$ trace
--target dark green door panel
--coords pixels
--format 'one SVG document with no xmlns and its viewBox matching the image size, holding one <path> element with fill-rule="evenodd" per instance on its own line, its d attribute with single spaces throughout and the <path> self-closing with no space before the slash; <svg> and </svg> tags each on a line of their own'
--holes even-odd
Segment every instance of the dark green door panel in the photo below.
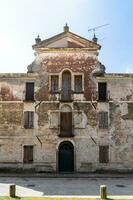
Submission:
<svg viewBox="0 0 133 200">
<path fill-rule="evenodd" d="M 59 159 L 58 157 L 59 161 L 59 171 L 62 172 L 70 172 L 74 171 L 74 152 L 72 144 L 70 146 L 70 143 L 64 143 L 64 144 L 60 146 L 59 151 Z"/>
</svg>

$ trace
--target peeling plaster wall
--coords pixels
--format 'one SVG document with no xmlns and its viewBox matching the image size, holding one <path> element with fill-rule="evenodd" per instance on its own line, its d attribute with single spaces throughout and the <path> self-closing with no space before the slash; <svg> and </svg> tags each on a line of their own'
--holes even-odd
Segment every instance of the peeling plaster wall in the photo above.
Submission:
<svg viewBox="0 0 133 200">
<path fill-rule="evenodd" d="M 132 170 L 133 162 L 132 143 L 133 145 L 133 134 L 132 130 L 133 126 L 133 94 L 132 90 L 133 86 L 133 79 L 132 75 L 121 74 L 115 74 L 117 75 L 112 74 L 108 74 L 104 77 L 98 78 L 98 81 L 104 82 L 105 80 L 107 83 L 107 89 L 109 92 L 109 101 L 103 105 L 103 103 L 99 103 L 99 104 L 98 108 L 101 110 L 108 111 L 109 121 L 109 127 L 106 133 L 102 132 L 102 133 L 98 132 L 100 133 L 102 137 L 100 140 L 104 144 L 109 144 L 110 149 L 109 152 L 110 165 L 105 165 L 105 169 L 122 170 Z M 104 166 L 99 166 L 99 170 L 100 169 Z"/>
<path fill-rule="evenodd" d="M 50 89 L 49 86 L 49 80 L 48 82 L 49 77 L 49 73 L 60 73 L 61 76 L 61 74 L 63 69 L 67 69 L 71 70 L 73 74 L 78 72 L 84 74 L 84 95 L 78 95 L 74 94 L 74 98 L 78 100 L 90 100 L 93 98 L 95 98 L 93 94 L 95 94 L 96 86 L 96 84 L 92 81 L 91 76 L 92 71 L 97 68 L 99 68 L 97 59 L 96 52 L 83 51 L 79 50 L 73 50 L 63 50 L 59 51 L 53 50 L 55 51 L 48 50 L 50 51 L 42 52 L 40 53 L 36 52 L 36 58 L 33 64 L 32 65 L 32 71 L 35 72 L 39 73 L 41 85 L 40 84 L 41 88 L 36 92 L 36 99 L 39 100 L 58 100 L 57 96 L 56 95 L 52 96 L 44 96 L 43 93 L 47 94 Z M 62 80 L 58 81 L 61 82 L 61 81 Z"/>
<path fill-rule="evenodd" d="M 26 82 L 36 82 L 36 87 L 37 89 L 38 81 L 36 81 L 38 76 L 37 74 L 0 74 L 0 101 L 21 101 L 25 100 L 25 92 L 26 88 L 25 86 Z"/>
<path fill-rule="evenodd" d="M 37 171 L 58 171 L 58 150 L 59 144 L 63 141 L 70 141 L 74 144 L 75 166 L 75 171 L 85 172 L 99 170 L 133 170 L 133 89 L 133 79 L 132 75 L 107 74 L 95 77 L 92 72 L 98 68 L 99 68 L 96 53 L 71 50 L 59 52 L 57 50 L 53 51 L 48 51 L 38 54 L 32 66 L 33 73 L 23 74 L 1 74 L 0 77 L 0 168 L 11 168 L 34 169 Z M 84 93 L 80 94 L 74 94 L 74 98 L 72 102 L 67 103 L 60 102 L 57 94 L 56 96 L 52 96 L 49 91 L 49 77 L 50 73 L 59 73 L 60 77 L 64 68 L 70 69 L 73 75 L 76 73 L 83 73 L 84 77 Z M 67 106 L 71 107 L 73 121 L 74 137 L 70 138 L 63 138 L 59 137 L 60 129 L 60 112 L 65 108 L 67 112 Z M 100 82 L 107 82 L 108 97 L 110 98 L 105 102 L 97 102 L 97 83 Z M 23 164 L 23 145 L 34 145 L 34 164 Z M 35 102 L 25 102 L 25 82 L 35 82 Z M 99 145 L 109 145 L 109 163 L 105 164 L 99 163 Z M 34 111 L 34 129 L 24 129 L 24 111 Z M 104 129 L 99 129 L 98 113 L 103 111 L 104 112 L 108 112 L 108 128 Z"/>
</svg>

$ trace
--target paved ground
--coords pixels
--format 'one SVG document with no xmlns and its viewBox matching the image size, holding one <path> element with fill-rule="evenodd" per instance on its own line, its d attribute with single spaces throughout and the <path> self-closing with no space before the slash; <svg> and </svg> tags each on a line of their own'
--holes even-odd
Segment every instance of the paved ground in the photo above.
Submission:
<svg viewBox="0 0 133 200">
<path fill-rule="evenodd" d="M 1 175 L 0 180 L 0 195 L 8 195 L 9 193 L 9 185 L 12 184 L 16 184 L 17 186 L 17 196 L 31 196 L 60 195 L 90 195 L 88 196 L 95 195 L 99 195 L 99 186 L 102 184 L 106 184 L 108 188 L 108 194 L 111 195 L 133 195 L 133 177 L 128 177 L 127 179 L 126 175 L 124 178 L 119 177 L 115 178 L 93 178 L 58 178 L 28 177 L 2 177 Z"/>
</svg>

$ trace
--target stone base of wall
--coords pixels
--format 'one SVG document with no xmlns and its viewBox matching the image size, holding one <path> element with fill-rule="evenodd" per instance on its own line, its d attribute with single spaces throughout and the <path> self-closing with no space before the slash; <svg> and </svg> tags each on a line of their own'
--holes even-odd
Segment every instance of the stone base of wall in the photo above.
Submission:
<svg viewBox="0 0 133 200">
<path fill-rule="evenodd" d="M 48 165 L 44 165 L 41 163 L 28 164 L 18 163 L 1 163 L 0 166 L 0 173 L 27 173 L 57 173 L 55 169 L 53 168 L 56 168 L 51 166 L 53 165 L 46 164 Z M 110 165 L 104 164 L 103 165 L 101 164 L 97 166 L 92 164 L 90 165 L 81 166 L 81 168 L 76 171 L 73 172 L 73 174 L 76 173 L 111 173 L 133 173 L 133 165 L 124 166 L 123 164 L 108 164 Z"/>
<path fill-rule="evenodd" d="M 46 164 L 48 165 L 44 165 L 37 163 L 38 164 L 33 163 L 35 164 L 31 164 L 15 163 L 0 163 L 0 173 L 9 172 L 9 173 L 12 172 L 19 173 L 23 172 L 21 173 L 26 172 L 30 173 L 43 172 L 55 172 L 54 168 L 50 165 Z"/>
</svg>

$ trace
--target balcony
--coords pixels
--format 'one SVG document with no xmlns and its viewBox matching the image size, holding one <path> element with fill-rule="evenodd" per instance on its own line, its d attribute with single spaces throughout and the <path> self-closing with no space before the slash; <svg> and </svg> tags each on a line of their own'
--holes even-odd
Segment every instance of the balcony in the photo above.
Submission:
<svg viewBox="0 0 133 200">
<path fill-rule="evenodd" d="M 97 101 L 101 102 L 105 102 L 109 101 L 110 97 L 110 91 L 105 91 L 107 92 L 101 93 L 97 92 L 96 94 L 97 98 Z"/>
<path fill-rule="evenodd" d="M 62 130 L 60 127 L 60 132 L 58 136 L 63 138 L 64 137 L 74 137 L 73 130 L 74 129 L 68 130 Z"/>
<path fill-rule="evenodd" d="M 73 91 L 69 89 L 62 89 L 59 93 L 59 100 L 62 102 L 72 102 L 73 100 Z"/>
</svg>

